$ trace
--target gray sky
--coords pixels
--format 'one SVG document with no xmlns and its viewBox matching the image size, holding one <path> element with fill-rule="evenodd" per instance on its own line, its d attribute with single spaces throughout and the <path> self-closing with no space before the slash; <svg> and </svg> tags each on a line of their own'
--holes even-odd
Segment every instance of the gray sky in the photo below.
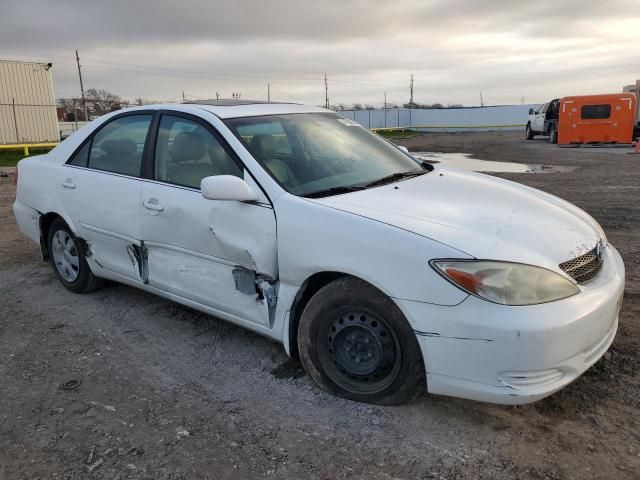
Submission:
<svg viewBox="0 0 640 480">
<path fill-rule="evenodd" d="M 401 103 L 409 101 L 409 74 L 415 74 L 415 102 L 478 104 L 481 90 L 486 104 L 532 103 L 572 94 L 617 92 L 640 77 L 640 2 L 636 0 L 540 0 L 532 1 L 468 0 L 299 0 L 186 0 L 174 1 L 108 0 L 0 0 L 0 58 L 52 62 L 57 97 L 79 95 L 74 49 L 79 48 L 86 87 L 105 88 L 128 99 L 179 100 L 183 90 L 188 98 L 230 97 L 233 91 L 242 92 L 242 98 L 267 99 L 267 81 L 271 83 L 272 100 L 322 104 L 324 100 L 323 73 L 328 73 L 330 103 L 368 103 L 381 106 L 385 90 L 389 102 Z"/>
</svg>

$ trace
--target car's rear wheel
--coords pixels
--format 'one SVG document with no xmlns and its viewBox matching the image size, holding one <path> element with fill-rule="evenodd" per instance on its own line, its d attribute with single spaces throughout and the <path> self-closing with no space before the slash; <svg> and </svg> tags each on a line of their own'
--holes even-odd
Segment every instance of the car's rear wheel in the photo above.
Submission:
<svg viewBox="0 0 640 480">
<path fill-rule="evenodd" d="M 534 136 L 533 129 L 532 131 L 531 126 L 529 122 L 526 126 L 525 132 L 526 136 L 526 140 L 533 140 Z"/>
<path fill-rule="evenodd" d="M 302 315 L 298 332 L 298 345 L 302 364 L 311 377 L 324 389 L 336 395 L 361 402 L 392 405 L 405 403 L 411 400 L 424 390 L 424 367 L 421 352 L 415 334 L 400 310 L 391 300 L 370 284 L 352 277 L 343 277 L 323 287 L 311 298 Z"/>
<path fill-rule="evenodd" d="M 86 261 L 84 248 L 80 240 L 73 233 L 68 226 L 62 219 L 59 218 L 53 221 L 48 231 L 48 250 L 51 263 L 61 283 L 68 289 L 76 293 L 86 293 L 97 289 L 104 285 L 104 280 L 97 277 L 92 273 Z"/>
<path fill-rule="evenodd" d="M 557 143 L 557 128 L 555 124 L 551 124 L 549 128 L 549 142 L 553 144 Z"/>
</svg>

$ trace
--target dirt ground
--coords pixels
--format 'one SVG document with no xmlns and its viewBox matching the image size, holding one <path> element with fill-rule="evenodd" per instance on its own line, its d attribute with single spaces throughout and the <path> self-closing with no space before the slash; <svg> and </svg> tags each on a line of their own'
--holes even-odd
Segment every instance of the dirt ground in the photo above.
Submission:
<svg viewBox="0 0 640 480">
<path fill-rule="evenodd" d="M 611 243 L 619 249 L 627 266 L 627 284 L 619 332 L 610 352 L 581 378 L 554 396 L 527 407 L 503 407 L 424 394 L 415 404 L 399 407 L 375 407 L 337 399 L 317 389 L 296 362 L 287 359 L 281 346 L 242 329 L 146 293 L 114 283 L 89 295 L 75 295 L 65 290 L 55 278 L 50 266 L 40 261 L 38 248 L 19 233 L 10 208 L 15 192 L 11 178 L 0 178 L 0 479 L 205 479 L 270 477 L 275 478 L 460 479 L 465 478 L 522 479 L 640 479 L 640 156 L 599 149 L 569 149 L 551 145 L 542 139 L 527 143 L 520 132 L 421 135 L 398 141 L 412 150 L 471 153 L 482 159 L 579 167 L 571 173 L 501 175 L 547 191 L 581 206 L 602 224 Z M 64 390 L 60 385 L 70 380 L 81 380 L 76 389 Z"/>
</svg>

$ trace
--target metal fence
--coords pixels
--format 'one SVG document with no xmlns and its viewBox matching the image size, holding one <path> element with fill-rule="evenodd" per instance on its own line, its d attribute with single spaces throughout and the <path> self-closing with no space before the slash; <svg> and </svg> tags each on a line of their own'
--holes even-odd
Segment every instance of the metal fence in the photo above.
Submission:
<svg viewBox="0 0 640 480">
<path fill-rule="evenodd" d="M 23 144 L 57 142 L 69 136 L 89 122 L 84 120 L 84 113 L 79 105 L 75 108 L 68 108 L 66 115 L 72 121 L 58 121 L 57 106 L 44 104 L 21 104 L 13 102 L 11 103 L 0 103 L 0 144 Z"/>
<path fill-rule="evenodd" d="M 58 127 L 61 140 L 66 138 L 79 129 L 83 127 L 90 122 L 84 121 L 70 121 L 66 122 L 60 121 L 58 123 Z"/>
<path fill-rule="evenodd" d="M 403 108 L 385 109 L 349 110 L 337 112 L 364 126 L 373 129 L 396 128 L 403 128 L 428 131 L 430 130 L 445 131 L 512 129 L 522 129 L 527 121 L 529 108 L 533 105 L 506 105 L 504 106 L 437 109 L 409 109 Z"/>
<path fill-rule="evenodd" d="M 58 122 L 57 118 L 56 105 L 48 104 L 32 104 L 18 103 L 14 100 L 10 103 L 0 103 L 0 144 L 13 144 L 51 142 L 56 142 L 60 140 L 60 133 L 58 129 Z"/>
</svg>

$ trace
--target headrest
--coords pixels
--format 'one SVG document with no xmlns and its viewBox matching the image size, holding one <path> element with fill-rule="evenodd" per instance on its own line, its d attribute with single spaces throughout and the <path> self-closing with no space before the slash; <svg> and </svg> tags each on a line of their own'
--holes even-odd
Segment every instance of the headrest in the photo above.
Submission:
<svg viewBox="0 0 640 480">
<path fill-rule="evenodd" d="M 133 154 L 137 152 L 137 147 L 134 141 L 130 139 L 106 139 L 100 143 L 99 148 L 106 152 L 107 154 L 112 155 L 129 155 Z"/>
<path fill-rule="evenodd" d="M 172 159 L 176 162 L 185 162 L 200 159 L 205 154 L 206 148 L 205 140 L 201 134 L 195 131 L 193 132 L 182 132 L 177 134 L 171 147 L 170 152 Z"/>
<path fill-rule="evenodd" d="M 275 145 L 274 140 L 272 136 L 267 134 L 257 134 L 252 137 L 251 142 L 251 148 L 258 157 L 262 160 L 266 160 L 270 158 L 275 150 Z"/>
</svg>

